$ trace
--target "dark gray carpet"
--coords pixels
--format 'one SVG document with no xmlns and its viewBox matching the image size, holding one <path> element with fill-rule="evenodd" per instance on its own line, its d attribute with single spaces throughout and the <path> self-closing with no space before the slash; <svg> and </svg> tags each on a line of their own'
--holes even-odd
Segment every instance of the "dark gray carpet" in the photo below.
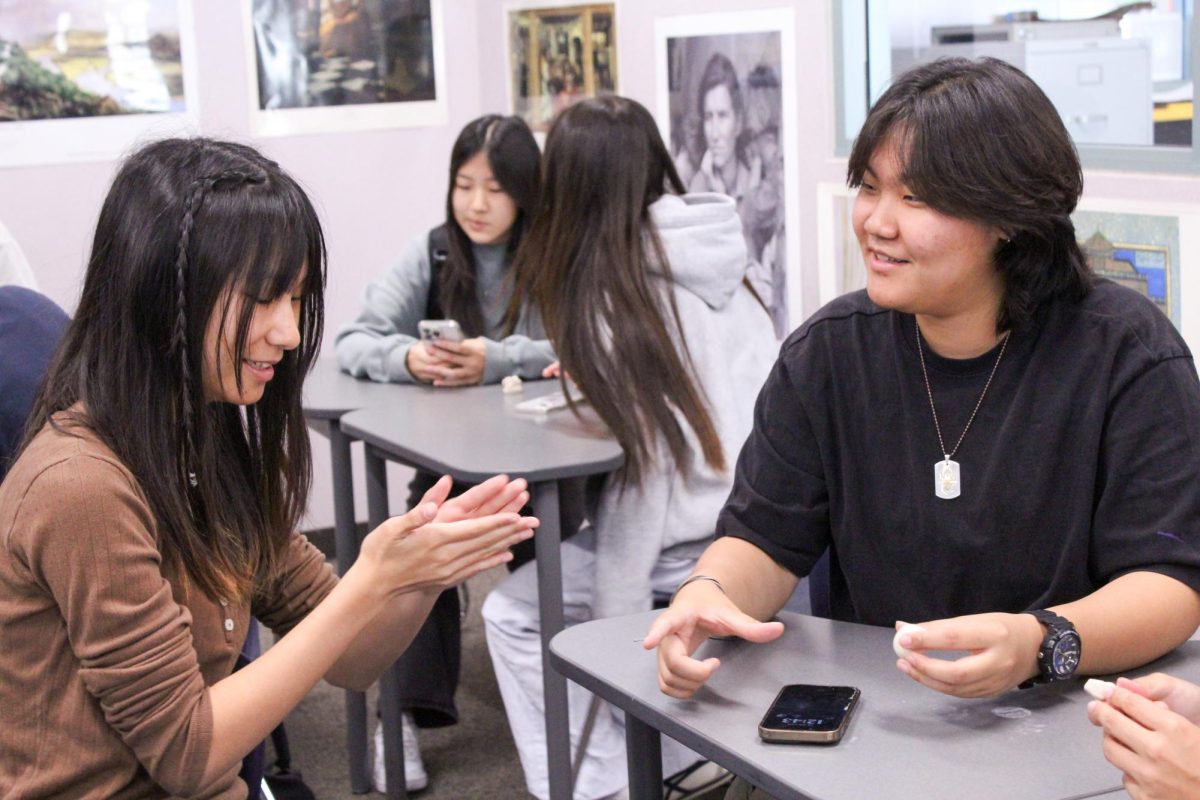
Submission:
<svg viewBox="0 0 1200 800">
<path fill-rule="evenodd" d="M 457 699 L 461 721 L 455 726 L 420 731 L 421 750 L 429 777 L 429 787 L 412 795 L 419 800 L 528 800 L 522 772 L 488 654 L 479 608 L 486 594 L 508 574 L 502 566 L 469 580 L 470 607 L 463 628 L 463 660 L 461 681 Z M 351 793 L 345 753 L 344 692 L 321 682 L 285 721 L 294 768 L 299 770 L 319 800 L 360 797 L 378 798 L 383 796 L 375 792 L 356 796 Z M 717 800 L 725 794 L 723 789 L 696 800 Z M 371 690 L 368 700 L 372 714 L 375 707 L 376 689 Z M 273 640 L 269 631 L 263 630 L 264 647 Z M 268 766 L 275 762 L 268 746 Z"/>
<path fill-rule="evenodd" d="M 462 680 L 457 698 L 460 714 L 459 725 L 420 731 L 421 750 L 430 779 L 429 788 L 414 795 L 421 800 L 460 800 L 464 798 L 529 798 L 487 651 L 479 607 L 487 592 L 507 574 L 502 567 L 475 577 L 468 584 L 472 603 L 464 627 Z M 320 800 L 352 797 L 346 764 L 344 740 L 344 703 L 342 691 L 322 682 L 286 720 L 294 768 L 299 769 Z M 375 690 L 369 696 L 370 709 L 374 710 Z M 270 633 L 264 633 L 264 644 L 270 640 Z M 268 763 L 273 763 L 274 756 L 268 752 Z M 371 793 L 359 797 L 382 797 Z"/>
</svg>

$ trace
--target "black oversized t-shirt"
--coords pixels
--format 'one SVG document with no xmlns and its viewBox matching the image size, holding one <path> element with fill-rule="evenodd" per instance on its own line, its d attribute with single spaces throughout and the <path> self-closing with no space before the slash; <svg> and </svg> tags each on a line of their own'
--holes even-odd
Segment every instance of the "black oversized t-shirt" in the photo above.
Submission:
<svg viewBox="0 0 1200 800">
<path fill-rule="evenodd" d="M 882 625 L 992 611 L 1016 612 L 1077 600 L 1127 571 L 1163 572 L 1200 591 L 1200 387 L 1191 354 L 1169 320 L 1145 298 L 1107 281 L 1099 281 L 1083 301 L 1052 303 L 1027 327 L 1014 330 L 989 390 L 954 459 L 961 465 L 961 497 L 945 501 L 934 496 L 934 465 L 943 459 L 920 366 L 914 316 L 879 308 L 862 291 L 834 300 L 789 337 L 757 401 L 753 431 L 739 456 L 734 487 L 718 522 L 718 533 L 747 539 L 797 575 L 805 575 L 828 545 L 833 557 L 831 600 L 834 618 Z M 944 440 L 953 449 L 978 400 L 1000 348 L 968 361 L 941 358 L 924 345 L 925 360 Z"/>
</svg>

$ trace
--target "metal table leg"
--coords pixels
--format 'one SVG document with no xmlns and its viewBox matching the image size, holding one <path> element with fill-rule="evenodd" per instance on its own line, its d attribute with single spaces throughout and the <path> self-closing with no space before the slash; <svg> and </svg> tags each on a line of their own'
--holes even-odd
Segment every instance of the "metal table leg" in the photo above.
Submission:
<svg viewBox="0 0 1200 800">
<path fill-rule="evenodd" d="M 551 800 L 570 800 L 572 793 L 568 704 L 566 679 L 552 668 L 549 658 L 549 642 L 564 626 L 562 577 L 560 546 L 561 540 L 558 485 L 554 480 L 534 484 L 532 488 L 532 504 L 541 523 L 535 534 L 535 545 L 541 626 L 542 654 L 549 789 Z"/>
<path fill-rule="evenodd" d="M 663 784 L 660 734 L 656 729 L 626 712 L 625 723 L 630 800 L 660 800 L 663 796 Z"/>
<path fill-rule="evenodd" d="M 328 420 L 327 434 L 330 441 L 335 525 L 335 538 L 338 574 L 344 576 L 357 558 L 359 550 L 355 516 L 351 456 L 351 439 L 341 432 L 339 420 Z M 368 725 L 365 693 L 345 690 L 346 725 L 346 743 L 351 789 L 354 794 L 363 794 L 371 790 L 367 759 Z"/>
<path fill-rule="evenodd" d="M 380 679 L 380 706 L 384 734 L 385 772 L 387 787 L 387 797 L 393 800 L 403 800 L 407 798 L 404 765 L 403 743 L 401 733 L 401 709 L 399 703 L 398 675 L 393 664 Z M 371 445 L 365 445 L 366 476 L 369 526 L 372 531 L 389 517 L 389 507 L 386 474 L 386 461 Z"/>
</svg>

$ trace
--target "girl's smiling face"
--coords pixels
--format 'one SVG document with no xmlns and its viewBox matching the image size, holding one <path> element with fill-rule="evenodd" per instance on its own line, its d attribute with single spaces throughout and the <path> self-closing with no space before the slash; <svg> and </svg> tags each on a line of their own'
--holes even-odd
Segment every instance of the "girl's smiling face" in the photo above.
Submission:
<svg viewBox="0 0 1200 800">
<path fill-rule="evenodd" d="M 258 402 L 262 397 L 268 382 L 273 378 L 275 366 L 283 359 L 285 353 L 300 345 L 301 287 L 305 284 L 302 273 L 294 290 L 272 299 L 261 299 L 250 297 L 239 291 L 229 290 L 226 298 L 215 307 L 206 327 L 204 347 L 203 388 L 206 401 L 248 405 Z M 254 304 L 243 354 L 237 354 L 236 337 L 239 318 L 246 303 Z"/>
</svg>

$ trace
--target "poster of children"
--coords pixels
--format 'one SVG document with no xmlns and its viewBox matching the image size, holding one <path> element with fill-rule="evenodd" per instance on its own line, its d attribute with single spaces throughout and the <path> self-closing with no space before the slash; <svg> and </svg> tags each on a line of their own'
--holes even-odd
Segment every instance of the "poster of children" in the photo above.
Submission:
<svg viewBox="0 0 1200 800">
<path fill-rule="evenodd" d="M 770 310 L 779 338 L 789 332 L 787 269 L 784 137 L 793 135 L 784 125 L 782 81 L 790 73 L 782 68 L 782 32 L 773 31 L 666 37 L 669 118 L 669 144 L 679 173 L 689 192 L 720 192 L 737 200 L 750 260 L 750 282 Z"/>
</svg>

